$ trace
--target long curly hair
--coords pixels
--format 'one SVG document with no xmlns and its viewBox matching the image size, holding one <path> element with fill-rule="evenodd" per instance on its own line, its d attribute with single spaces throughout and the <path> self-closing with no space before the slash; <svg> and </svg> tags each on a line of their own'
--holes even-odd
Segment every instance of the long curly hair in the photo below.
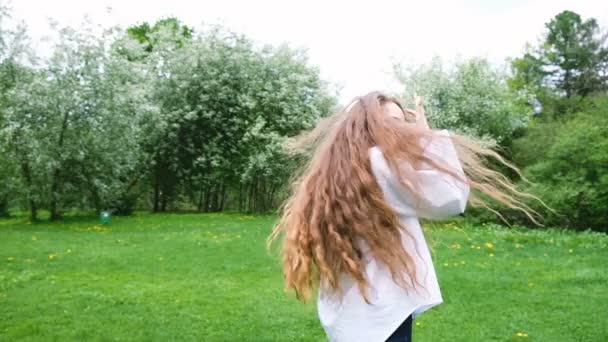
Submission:
<svg viewBox="0 0 608 342">
<path fill-rule="evenodd" d="M 447 138 L 452 140 L 462 164 L 465 176 L 425 155 L 423 142 L 430 137 L 431 131 L 416 129 L 402 120 L 396 120 L 386 115 L 382 107 L 390 101 L 405 109 L 397 99 L 379 92 L 373 92 L 357 98 L 345 109 L 321 121 L 315 129 L 293 140 L 290 149 L 297 150 L 313 147 L 312 157 L 294 180 L 291 195 L 280 208 L 281 215 L 267 241 L 268 247 L 283 234 L 281 254 L 286 289 L 293 289 L 300 300 L 308 300 L 321 283 L 342 294 L 340 280 L 343 273 L 353 278 L 367 302 L 370 285 L 365 273 L 365 258 L 361 242 L 366 244 L 374 258 L 388 267 L 394 281 L 405 289 L 418 287 L 413 251 L 403 249 L 401 232 L 405 233 L 405 238 L 414 239 L 400 221 L 394 210 L 387 204 L 371 170 L 369 152 L 370 147 L 379 146 L 389 166 L 405 187 L 418 197 L 422 193 L 415 176 L 397 166 L 404 162 L 414 165 L 424 163 L 469 184 L 472 191 L 468 202 L 473 206 L 483 206 L 493 211 L 483 199 L 485 195 L 509 207 L 523 211 L 534 223 L 539 215 L 523 202 L 528 198 L 538 198 L 517 190 L 506 176 L 485 166 L 485 160 L 491 158 L 520 174 L 518 169 L 480 141 L 451 133 Z"/>
</svg>

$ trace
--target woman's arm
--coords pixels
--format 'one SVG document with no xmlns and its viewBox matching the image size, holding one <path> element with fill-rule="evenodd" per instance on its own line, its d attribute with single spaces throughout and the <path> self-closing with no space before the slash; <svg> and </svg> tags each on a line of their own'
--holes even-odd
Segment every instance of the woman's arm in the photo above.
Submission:
<svg viewBox="0 0 608 342">
<path fill-rule="evenodd" d="M 447 130 L 439 130 L 434 133 L 432 141 L 427 146 L 425 150 L 425 155 L 459 175 L 459 178 L 446 173 L 425 164 L 424 166 L 415 170 L 415 174 L 420 185 L 422 196 L 415 200 L 415 208 L 421 217 L 433 219 L 441 219 L 464 213 L 470 192 L 470 185 L 464 181 L 466 177 L 457 153 Z M 395 186 L 402 191 L 406 191 L 395 177 Z"/>
<path fill-rule="evenodd" d="M 370 150 L 370 159 L 372 170 L 383 192 L 385 199 L 398 214 L 406 216 L 416 216 L 431 219 L 443 219 L 460 214 L 465 211 L 470 191 L 470 185 L 458 178 L 434 168 L 417 169 L 408 164 L 401 164 L 402 169 L 410 169 L 409 174 L 415 177 L 421 193 L 417 195 L 410 189 L 405 187 L 390 168 L 382 152 L 377 146 Z M 434 138 L 427 146 L 424 154 L 449 168 L 466 179 L 455 149 L 452 143 L 447 130 L 440 130 L 435 133 Z"/>
</svg>

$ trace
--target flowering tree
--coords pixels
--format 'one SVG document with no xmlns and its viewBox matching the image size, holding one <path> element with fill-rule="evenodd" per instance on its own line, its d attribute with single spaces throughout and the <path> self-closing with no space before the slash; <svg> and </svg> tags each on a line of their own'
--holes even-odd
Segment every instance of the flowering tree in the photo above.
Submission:
<svg viewBox="0 0 608 342">
<path fill-rule="evenodd" d="M 305 53 L 286 47 L 259 47 L 245 36 L 216 27 L 194 34 L 192 29 L 183 27 L 176 19 L 158 21 L 155 25 L 141 25 L 125 31 L 116 28 L 103 30 L 89 22 L 78 28 L 53 26 L 59 36 L 49 59 L 25 58 L 32 56 L 25 39 L 16 39 L 18 33 L 3 34 L 0 43 L 0 174 L 3 181 L 0 187 L 0 213 L 6 212 L 11 198 L 23 199 L 35 220 L 38 208 L 48 208 L 52 219 L 59 219 L 63 211 L 70 208 L 93 209 L 113 209 L 124 214 L 132 211 L 142 194 L 151 193 L 153 211 L 163 211 L 178 207 L 193 206 L 201 210 L 222 210 L 227 204 L 244 209 L 266 211 L 276 204 L 275 197 L 298 163 L 283 152 L 284 139 L 310 127 L 335 103 L 316 68 L 309 66 Z"/>
<path fill-rule="evenodd" d="M 14 22 L 10 16 L 9 9 L 0 2 L 0 181 L 0 216 L 8 215 L 9 205 L 17 198 L 24 193 L 35 208 L 35 202 L 29 190 L 29 183 L 25 180 L 28 187 L 24 189 L 19 176 L 20 170 L 27 175 L 30 171 L 30 167 L 21 154 L 14 153 L 10 147 L 23 133 L 18 125 L 14 125 L 9 119 L 10 111 L 9 104 L 12 90 L 21 84 L 31 81 L 32 71 L 28 66 L 31 55 L 27 45 L 28 41 L 24 26 Z M 33 210 L 33 218 L 37 211 Z"/>
<path fill-rule="evenodd" d="M 113 205 L 127 185 L 128 179 L 140 159 L 138 155 L 139 117 L 143 107 L 137 94 L 137 73 L 133 71 L 133 65 L 111 50 L 109 42 L 113 31 L 106 32 L 101 36 L 95 35 L 92 28 L 77 31 L 71 28 L 62 28 L 57 30 L 60 37 L 51 58 L 45 63 L 32 71 L 27 81 L 19 82 L 9 90 L 4 128 L 4 134 L 13 138 L 8 146 L 21 162 L 21 177 L 26 185 L 31 198 L 32 216 L 35 217 L 35 203 L 47 203 L 53 220 L 59 218 L 63 208 L 75 207 L 103 209 Z"/>
<path fill-rule="evenodd" d="M 523 127 L 533 113 L 528 103 L 532 98 L 528 92 L 511 90 L 506 83 L 507 74 L 492 67 L 486 60 L 476 58 L 459 62 L 452 68 L 446 68 L 439 58 L 435 58 L 430 64 L 417 67 L 404 67 L 400 65 L 395 65 L 394 69 L 396 77 L 404 87 L 403 98 L 407 100 L 412 99 L 414 94 L 421 95 L 425 100 L 428 118 L 431 123 L 437 127 L 447 128 L 503 144 L 509 140 L 517 129 Z"/>
</svg>

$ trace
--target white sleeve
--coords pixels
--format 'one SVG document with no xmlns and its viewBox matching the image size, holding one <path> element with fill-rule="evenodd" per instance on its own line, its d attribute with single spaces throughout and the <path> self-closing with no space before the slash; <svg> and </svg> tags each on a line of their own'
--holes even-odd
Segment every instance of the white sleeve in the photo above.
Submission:
<svg viewBox="0 0 608 342">
<path fill-rule="evenodd" d="M 431 219 L 444 219 L 464 212 L 469 195 L 470 189 L 469 185 L 450 175 L 435 169 L 421 170 L 414 171 L 417 177 L 423 196 L 419 199 L 408 189 L 403 186 L 389 167 L 380 149 L 375 147 L 370 152 L 370 161 L 372 169 L 386 200 L 398 214 L 409 216 L 416 216 Z M 435 138 L 426 146 L 424 154 L 435 160 L 440 159 L 439 163 L 446 163 L 448 167 L 462 175 L 465 174 L 450 138 Z M 441 136 L 449 137 L 448 130 L 442 130 L 434 133 Z M 409 165 L 403 166 L 412 169 Z"/>
</svg>

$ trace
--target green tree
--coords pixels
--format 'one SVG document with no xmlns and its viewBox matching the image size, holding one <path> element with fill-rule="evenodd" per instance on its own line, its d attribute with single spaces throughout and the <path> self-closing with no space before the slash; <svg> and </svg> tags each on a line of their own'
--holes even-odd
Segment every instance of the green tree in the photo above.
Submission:
<svg viewBox="0 0 608 342">
<path fill-rule="evenodd" d="M 506 73 L 491 66 L 487 60 L 476 58 L 459 62 L 452 68 L 446 69 L 442 62 L 439 58 L 434 58 L 430 64 L 417 67 L 404 67 L 399 65 L 395 65 L 395 75 L 404 87 L 403 97 L 408 103 L 414 94 L 421 95 L 425 100 L 428 118 L 431 124 L 436 127 L 447 128 L 505 145 L 509 142 L 515 131 L 525 126 L 533 111 L 528 104 L 531 99 L 531 94 L 525 90 L 515 91 L 508 87 L 506 83 L 507 77 Z"/>
<path fill-rule="evenodd" d="M 526 165 L 524 172 L 536 184 L 528 190 L 541 196 L 557 213 L 545 211 L 548 224 L 575 228 L 583 230 L 588 228 L 606 232 L 608 225 L 608 145 L 608 96 L 597 96 L 586 102 L 579 112 L 560 121 L 534 122 L 525 136 L 514 141 L 515 161 L 520 165 Z"/>
<path fill-rule="evenodd" d="M 138 95 L 137 67 L 110 49 L 113 30 L 100 37 L 84 27 L 80 32 L 70 28 L 60 28 L 58 42 L 51 57 L 44 66 L 34 71 L 27 82 L 19 82 L 10 90 L 4 134 L 11 137 L 10 150 L 21 163 L 21 177 L 34 200 L 30 205 L 35 219 L 35 203 L 46 203 L 53 219 L 59 219 L 64 209 L 73 207 L 102 209 L 111 208 L 126 188 L 140 158 L 138 154 L 139 122 L 143 106 Z"/>
<path fill-rule="evenodd" d="M 22 154 L 12 152 L 10 146 L 15 143 L 14 138 L 20 134 L 18 126 L 12 126 L 8 118 L 10 110 L 11 91 L 19 85 L 30 81 L 33 71 L 27 64 L 31 64 L 30 57 L 32 56 L 24 26 L 14 22 L 10 16 L 9 8 L 0 3 L 0 216 L 7 216 L 11 205 L 15 204 L 20 195 L 26 194 L 33 209 L 32 218 L 36 217 L 35 203 L 28 190 L 29 184 L 26 179 L 27 188 L 24 188 L 19 176 L 19 167 L 27 173 L 29 166 L 24 160 Z"/>
<path fill-rule="evenodd" d="M 146 52 L 150 53 L 158 43 L 159 37 L 158 33 L 161 31 L 165 31 L 164 39 L 170 36 L 174 44 L 179 48 L 183 46 L 184 41 L 190 40 L 194 32 L 193 28 L 181 23 L 177 18 L 171 17 L 169 18 L 161 19 L 157 21 L 152 25 L 146 22 L 129 27 L 127 31 L 128 36 L 136 40 L 143 45 Z"/>
<path fill-rule="evenodd" d="M 518 90 L 527 86 L 536 91 L 544 89 L 551 89 L 559 96 L 564 96 L 568 98 L 574 96 L 588 96 L 594 92 L 608 89 L 608 48 L 606 44 L 606 35 L 603 35 L 596 20 L 592 18 L 584 20 L 577 13 L 570 11 L 563 11 L 545 24 L 547 31 L 543 37 L 541 43 L 535 48 L 527 47 L 525 55 L 512 61 L 512 69 L 514 74 L 510 84 Z"/>
<path fill-rule="evenodd" d="M 281 138 L 311 127 L 328 109 L 333 102 L 327 92 L 325 83 L 319 78 L 317 69 L 309 66 L 304 54 L 286 47 L 257 49 L 248 37 L 218 28 L 203 32 L 179 50 L 171 48 L 174 42 L 160 40 L 150 58 L 150 64 L 156 68 L 152 75 L 159 75 L 155 82 L 155 97 L 159 102 L 162 125 L 164 132 L 157 136 L 160 140 L 150 145 L 157 161 L 152 179 L 154 187 L 154 211 L 164 211 L 182 189 L 199 210 L 223 210 L 229 196 L 235 194 L 241 207 L 253 210 L 268 210 L 280 183 L 285 181 L 285 172 L 272 172 L 289 165 L 279 156 Z M 243 177 L 243 170 L 257 170 L 249 173 Z"/>
</svg>

